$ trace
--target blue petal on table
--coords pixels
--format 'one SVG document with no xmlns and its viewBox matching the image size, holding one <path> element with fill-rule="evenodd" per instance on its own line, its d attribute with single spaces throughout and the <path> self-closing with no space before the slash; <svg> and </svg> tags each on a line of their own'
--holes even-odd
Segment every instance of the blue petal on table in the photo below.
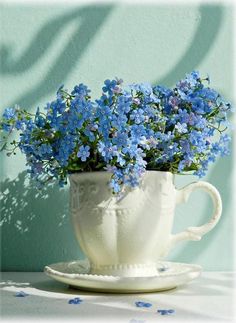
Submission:
<svg viewBox="0 0 236 323">
<path fill-rule="evenodd" d="M 152 304 L 150 303 L 140 301 L 136 301 L 138 302 L 135 302 L 135 305 L 138 307 L 147 307 L 147 308 L 152 306 Z"/>
<path fill-rule="evenodd" d="M 23 291 L 18 291 L 20 292 L 16 292 L 15 297 L 25 297 L 30 295 L 28 294 Z"/>
<path fill-rule="evenodd" d="M 161 309 L 156 311 L 162 315 L 169 315 L 175 313 L 175 310 L 173 309 L 166 309 L 168 310 L 164 309 Z"/>
<path fill-rule="evenodd" d="M 68 303 L 71 304 L 80 304 L 83 300 L 81 298 L 77 297 L 74 298 L 69 300 Z"/>
</svg>

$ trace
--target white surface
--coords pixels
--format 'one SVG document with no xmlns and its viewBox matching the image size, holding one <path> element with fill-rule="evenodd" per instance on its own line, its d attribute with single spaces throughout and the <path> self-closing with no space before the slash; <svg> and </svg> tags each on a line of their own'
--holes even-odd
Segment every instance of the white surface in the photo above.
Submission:
<svg viewBox="0 0 236 323">
<path fill-rule="evenodd" d="M 78 261 L 63 262 L 50 265 L 45 267 L 45 272 L 51 277 L 66 284 L 88 290 L 107 292 L 129 293 L 163 291 L 182 285 L 198 277 L 201 272 L 201 267 L 197 265 L 169 262 L 161 262 L 156 264 L 155 266 L 157 274 L 149 277 L 146 276 L 142 277 L 125 277 L 90 274 L 90 266 L 88 261 L 84 260 L 76 260 Z"/>
<path fill-rule="evenodd" d="M 146 171 L 141 178 L 139 186 L 133 189 L 126 187 L 120 196 L 114 196 L 108 184 L 111 179 L 111 173 L 103 171 L 78 173 L 70 175 L 70 202 L 72 219 L 77 239 L 81 248 L 90 262 L 93 274 L 111 275 L 127 277 L 153 276 L 158 274 L 156 268 L 156 262 L 164 258 L 178 242 L 188 240 L 199 241 L 203 235 L 211 231 L 218 222 L 222 211 L 222 204 L 220 194 L 214 186 L 206 182 L 201 181 L 190 184 L 179 190 L 175 188 L 173 174 L 169 172 L 157 171 Z M 185 203 L 195 189 L 202 189 L 210 195 L 214 205 L 211 218 L 206 224 L 196 227 L 189 227 L 181 233 L 171 235 L 176 205 L 180 203 Z"/>
<path fill-rule="evenodd" d="M 27 319 L 31 321 L 36 320 L 48 320 L 67 321 L 72 319 L 78 322 L 118 322 L 131 323 L 168 322 L 220 322 L 227 320 L 227 322 L 236 322 L 233 320 L 234 282 L 234 274 L 230 272 L 204 272 L 201 277 L 189 284 L 170 291 L 157 293 L 137 294 L 112 294 L 85 292 L 68 288 L 65 284 L 54 281 L 48 277 L 43 273 L 9 273 L 2 273 L 1 294 L 1 321 L 13 319 L 18 322 L 22 322 Z M 162 316 L 156 312 L 158 309 L 174 309 L 176 314 L 168 316 Z M 154 305 L 150 308 L 138 308 L 134 305 L 136 301 L 141 301 L 150 302 Z M 68 304 L 68 300 L 75 297 L 81 297 L 84 301 L 79 305 L 72 305 Z M 27 292 L 29 296 L 21 298 L 15 297 L 15 293 L 20 290 Z"/>
</svg>

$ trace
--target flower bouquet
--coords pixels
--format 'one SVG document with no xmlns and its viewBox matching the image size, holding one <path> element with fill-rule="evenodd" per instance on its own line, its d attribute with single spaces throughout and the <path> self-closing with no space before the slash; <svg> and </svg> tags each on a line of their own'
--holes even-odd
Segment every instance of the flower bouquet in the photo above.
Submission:
<svg viewBox="0 0 236 323">
<path fill-rule="evenodd" d="M 18 107 L 5 109 L 0 125 L 0 129 L 4 132 L 2 144 L 2 150 L 6 150 L 8 156 L 15 153 L 18 147 L 25 156 L 29 173 L 41 185 L 56 179 L 62 187 L 67 181 L 67 175 L 74 172 L 80 172 L 107 171 L 111 173 L 110 185 L 114 193 L 120 192 L 126 187 L 137 187 L 146 170 L 168 171 L 174 174 L 184 174 L 190 172 L 200 177 L 205 176 L 209 163 L 215 161 L 218 155 L 223 156 L 229 154 L 228 144 L 231 138 L 225 132 L 228 126 L 227 116 L 231 109 L 231 105 L 219 93 L 208 87 L 209 77 L 201 78 L 198 72 L 193 71 L 171 89 L 158 85 L 154 86 L 142 83 L 122 87 L 122 79 L 105 80 L 100 99 L 92 101 L 89 88 L 83 84 L 76 85 L 70 93 L 61 86 L 57 92 L 56 99 L 51 102 L 47 103 L 43 111 L 38 108 L 35 114 Z M 19 139 L 7 144 L 8 136 L 16 129 L 19 133 Z"/>
<path fill-rule="evenodd" d="M 173 182 L 173 174 L 193 174 L 201 177 L 205 175 L 209 164 L 215 161 L 217 157 L 229 154 L 229 136 L 226 132 L 231 105 L 217 92 L 209 87 L 209 77 L 201 78 L 198 72 L 194 71 L 177 83 L 173 89 L 157 85 L 138 83 L 123 87 L 121 79 L 105 80 L 100 98 L 92 100 L 88 87 L 83 84 L 76 85 L 70 93 L 62 85 L 57 92 L 55 100 L 46 104 L 43 110 L 38 109 L 34 114 L 17 106 L 8 108 L 4 111 L 0 125 L 3 135 L 2 150 L 6 150 L 8 156 L 15 154 L 18 147 L 25 156 L 28 171 L 40 188 L 56 179 L 62 187 L 66 183 L 69 174 L 71 186 L 71 213 L 77 237 L 81 247 L 90 262 L 88 274 L 111 275 L 125 277 L 154 277 L 159 273 L 157 264 L 177 242 L 185 240 L 198 240 L 215 226 L 220 217 L 222 208 L 220 195 L 216 188 L 210 184 L 202 181 L 192 183 L 180 190 L 176 189 Z M 178 203 L 186 202 L 191 192 L 197 188 L 202 188 L 210 194 L 214 204 L 213 216 L 209 222 L 199 227 L 191 227 L 180 233 L 172 235 L 172 230 L 175 207 Z M 179 283 L 183 282 L 182 276 L 173 269 L 175 276 L 167 276 L 171 279 L 167 285 L 158 282 L 158 288 L 167 288 L 177 285 L 176 277 L 180 278 Z M 199 269 L 191 268 L 187 280 L 199 275 Z M 19 131 L 19 136 L 8 144 L 8 139 L 13 131 Z M 86 283 L 82 279 L 77 285 L 86 287 Z M 64 281 L 73 284 L 73 276 Z M 46 270 L 55 277 L 55 271 Z M 60 280 L 65 276 L 58 274 Z M 130 285 L 130 290 L 136 287 Z M 119 290 L 126 286 L 121 285 Z M 147 290 L 143 287 L 139 290 Z"/>
</svg>

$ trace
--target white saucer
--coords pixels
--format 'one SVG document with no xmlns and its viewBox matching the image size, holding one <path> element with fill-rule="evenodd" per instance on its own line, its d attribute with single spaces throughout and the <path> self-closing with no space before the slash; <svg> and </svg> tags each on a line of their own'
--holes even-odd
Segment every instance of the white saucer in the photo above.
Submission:
<svg viewBox="0 0 236 323">
<path fill-rule="evenodd" d="M 171 289 L 189 282 L 199 276 L 201 272 L 201 266 L 189 264 L 169 262 L 159 262 L 157 266 L 159 274 L 155 276 L 147 277 L 125 277 L 89 274 L 89 263 L 85 260 L 79 260 L 75 261 L 58 263 L 47 266 L 44 269 L 45 273 L 54 279 L 80 289 L 100 292 L 123 293 L 136 293 L 160 291 Z"/>
</svg>

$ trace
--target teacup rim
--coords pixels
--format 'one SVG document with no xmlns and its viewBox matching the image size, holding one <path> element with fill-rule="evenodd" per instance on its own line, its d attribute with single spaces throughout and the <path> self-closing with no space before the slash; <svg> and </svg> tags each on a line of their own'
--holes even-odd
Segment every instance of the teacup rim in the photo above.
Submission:
<svg viewBox="0 0 236 323">
<path fill-rule="evenodd" d="M 69 172 L 68 176 L 79 175 L 98 174 L 107 174 L 111 175 L 112 173 L 108 171 L 104 170 L 100 170 L 102 171 L 82 171 Z M 144 174 L 147 173 L 152 173 L 152 172 L 165 174 L 176 175 L 176 174 L 169 171 L 165 171 L 153 170 L 150 169 L 146 170 Z"/>
<path fill-rule="evenodd" d="M 70 173 L 68 177 L 70 182 L 72 181 L 91 180 L 95 178 L 100 179 L 102 179 L 108 181 L 111 179 L 112 173 L 107 171 L 91 171 L 89 172 L 85 171 L 87 172 L 76 172 Z M 143 179 L 152 176 L 159 177 L 164 179 L 169 180 L 173 183 L 175 178 L 175 174 L 172 173 L 167 171 L 166 171 L 147 170 L 143 175 Z"/>
</svg>

